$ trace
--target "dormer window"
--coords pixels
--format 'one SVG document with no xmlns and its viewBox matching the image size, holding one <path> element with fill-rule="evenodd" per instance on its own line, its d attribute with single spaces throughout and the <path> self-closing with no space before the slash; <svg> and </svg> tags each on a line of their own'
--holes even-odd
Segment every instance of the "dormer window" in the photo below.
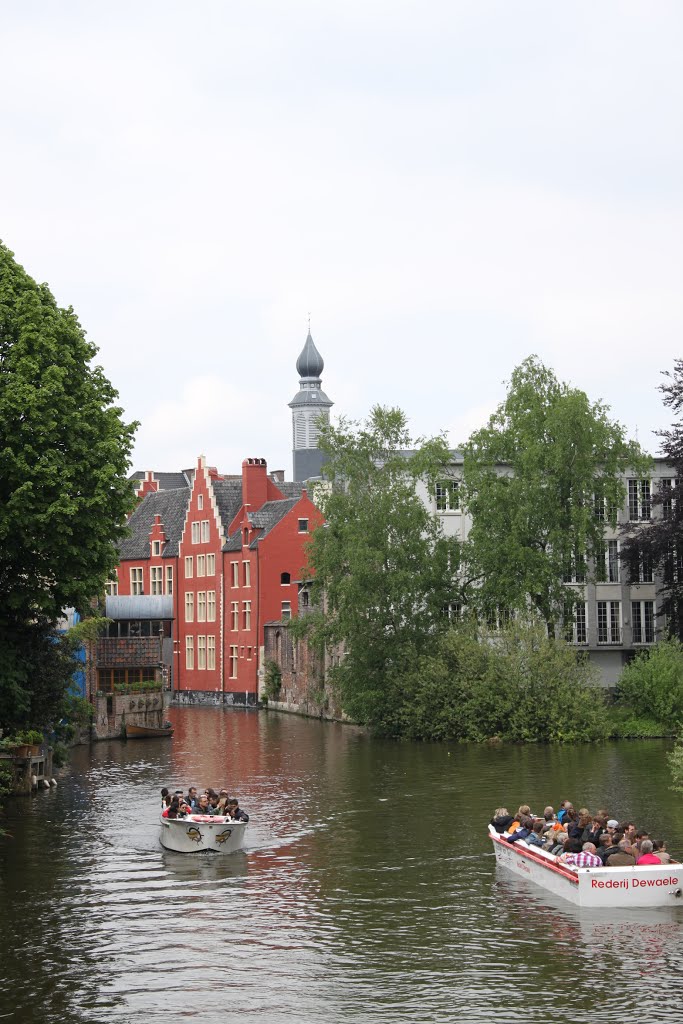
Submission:
<svg viewBox="0 0 683 1024">
<path fill-rule="evenodd" d="M 161 552 L 161 541 L 155 539 L 152 543 L 152 557 L 156 557 L 160 556 Z"/>
<path fill-rule="evenodd" d="M 248 528 L 244 528 L 243 533 L 243 543 L 245 546 L 248 545 L 249 541 L 249 532 Z"/>
</svg>

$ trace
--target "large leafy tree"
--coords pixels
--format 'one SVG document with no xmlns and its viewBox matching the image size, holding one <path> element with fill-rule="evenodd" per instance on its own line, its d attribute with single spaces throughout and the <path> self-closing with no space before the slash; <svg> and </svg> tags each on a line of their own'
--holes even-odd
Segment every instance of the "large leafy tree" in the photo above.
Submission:
<svg viewBox="0 0 683 1024">
<path fill-rule="evenodd" d="M 0 648 L 3 654 L 0 683 L 12 700 L 0 700 L 6 722 L 10 707 L 31 708 L 31 690 L 37 686 L 31 660 L 35 652 L 44 679 L 50 647 L 36 641 L 35 631 L 42 628 L 44 636 L 65 606 L 83 607 L 93 595 L 99 593 L 117 561 L 116 543 L 123 531 L 133 495 L 126 477 L 135 424 L 125 424 L 116 403 L 117 394 L 100 367 L 92 364 L 97 348 L 87 340 L 72 309 L 60 309 L 46 285 L 38 285 L 14 259 L 12 253 L 0 243 Z"/>
<path fill-rule="evenodd" d="M 665 380 L 660 386 L 664 405 L 671 409 L 676 418 L 670 428 L 656 432 L 661 440 L 661 453 L 671 466 L 671 475 L 663 478 L 651 496 L 652 518 L 644 522 L 626 524 L 623 529 L 622 559 L 626 564 L 633 579 L 637 582 L 643 561 L 651 566 L 657 577 L 661 599 L 659 610 L 670 636 L 683 640 L 683 423 L 680 416 L 683 411 L 683 359 L 676 359 L 672 371 L 664 371 Z"/>
<path fill-rule="evenodd" d="M 627 469 L 638 472 L 646 463 L 637 444 L 627 441 L 622 427 L 609 418 L 604 404 L 591 402 L 584 392 L 558 381 L 552 371 L 533 355 L 513 371 L 506 396 L 485 427 L 475 432 L 463 447 L 464 504 L 472 519 L 466 554 L 470 575 L 476 582 L 469 593 L 471 603 L 494 615 L 533 609 L 554 630 L 575 594 L 564 582 L 572 574 L 585 575 L 602 546 L 605 521 L 614 526 L 625 493 L 622 475 Z"/>
<path fill-rule="evenodd" d="M 356 719 L 389 734 L 399 731 L 400 706 L 411 697 L 404 687 L 410 669 L 439 632 L 449 625 L 443 609 L 452 598 L 457 568 L 457 543 L 444 537 L 438 522 L 417 491 L 426 486 L 432 494 L 437 478 L 442 477 L 451 456 L 442 437 L 412 443 L 404 415 L 400 410 L 374 407 L 364 425 L 342 421 L 338 427 L 327 426 L 319 443 L 327 458 L 324 470 L 328 483 L 318 498 L 326 523 L 313 533 L 309 551 L 310 570 L 314 578 L 317 613 L 306 617 L 312 640 L 343 653 L 333 673 L 345 710 Z"/>
</svg>

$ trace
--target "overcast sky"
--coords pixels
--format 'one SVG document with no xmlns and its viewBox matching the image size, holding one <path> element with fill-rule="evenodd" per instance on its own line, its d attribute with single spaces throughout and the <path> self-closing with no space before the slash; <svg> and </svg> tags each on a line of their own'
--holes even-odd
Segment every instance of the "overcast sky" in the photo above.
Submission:
<svg viewBox="0 0 683 1024">
<path fill-rule="evenodd" d="M 299 387 L 294 363 L 306 337 L 309 311 L 313 337 L 325 361 L 323 385 L 337 413 L 361 418 L 375 402 L 403 407 L 417 436 L 446 430 L 454 447 L 484 421 L 502 399 L 512 368 L 534 352 L 562 378 L 610 405 L 614 416 L 653 453 L 657 447 L 652 431 L 672 421 L 656 387 L 681 351 L 683 248 L 683 4 L 678 0 L 556 3 L 471 0 L 256 0 L 146 1 L 0 0 L 0 236 L 32 276 L 48 282 L 61 305 L 73 304 L 130 419 L 140 420 L 134 467 L 169 470 L 192 465 L 200 452 L 226 472 L 238 472 L 242 457 L 261 456 L 291 476 L 291 399 Z"/>
</svg>

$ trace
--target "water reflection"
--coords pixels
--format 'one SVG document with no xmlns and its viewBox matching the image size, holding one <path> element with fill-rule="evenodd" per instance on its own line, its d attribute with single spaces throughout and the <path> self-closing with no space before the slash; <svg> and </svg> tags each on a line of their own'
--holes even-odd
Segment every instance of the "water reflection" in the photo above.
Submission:
<svg viewBox="0 0 683 1024">
<path fill-rule="evenodd" d="M 527 800 L 537 808 L 568 795 L 590 806 L 605 804 L 661 832 L 683 854 L 683 804 L 669 789 L 663 744 L 651 743 L 572 748 L 423 747 L 371 741 L 357 729 L 282 716 L 191 708 L 174 711 L 174 741 L 112 743 L 78 751 L 58 790 L 12 805 L 9 824 L 15 838 L 0 844 L 1 1011 L 20 1022 L 128 1022 L 200 1018 L 204 1021 L 314 1022 L 486 1020 L 513 1005 L 556 1020 L 559 993 L 566 993 L 562 1011 L 568 1020 L 593 1020 L 596 1013 L 630 1017 L 654 1006 L 672 1022 L 683 1020 L 676 993 L 683 946 L 683 907 L 638 912 L 581 910 L 496 867 L 482 824 L 497 804 Z M 191 785 L 227 786 L 252 815 L 245 852 L 229 856 L 181 855 L 162 850 L 158 840 L 159 788 Z"/>
</svg>

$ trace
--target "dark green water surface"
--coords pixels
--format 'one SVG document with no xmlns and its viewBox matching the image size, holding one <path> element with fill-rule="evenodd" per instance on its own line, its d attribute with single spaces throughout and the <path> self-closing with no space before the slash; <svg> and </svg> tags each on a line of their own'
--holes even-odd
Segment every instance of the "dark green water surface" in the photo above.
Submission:
<svg viewBox="0 0 683 1024">
<path fill-rule="evenodd" d="M 535 1020 L 582 1022 L 661 1019 L 683 1023 L 683 905 L 656 911 L 582 911 L 495 867 L 485 826 L 495 807 L 529 802 L 535 811 L 563 799 L 632 819 L 668 840 L 672 851 L 683 859 L 683 797 L 670 791 L 664 744 L 656 741 L 570 748 L 421 746 L 373 741 L 355 728 L 281 715 L 191 708 L 171 712 L 177 730 L 173 740 L 104 743 L 76 750 L 56 789 L 10 803 L 4 824 L 12 837 L 0 840 L 0 1015 L 13 1022 L 233 1022 L 361 1022 Z M 158 844 L 158 789 L 191 785 L 228 786 L 252 815 L 245 852 L 229 856 L 168 854 Z"/>
</svg>

